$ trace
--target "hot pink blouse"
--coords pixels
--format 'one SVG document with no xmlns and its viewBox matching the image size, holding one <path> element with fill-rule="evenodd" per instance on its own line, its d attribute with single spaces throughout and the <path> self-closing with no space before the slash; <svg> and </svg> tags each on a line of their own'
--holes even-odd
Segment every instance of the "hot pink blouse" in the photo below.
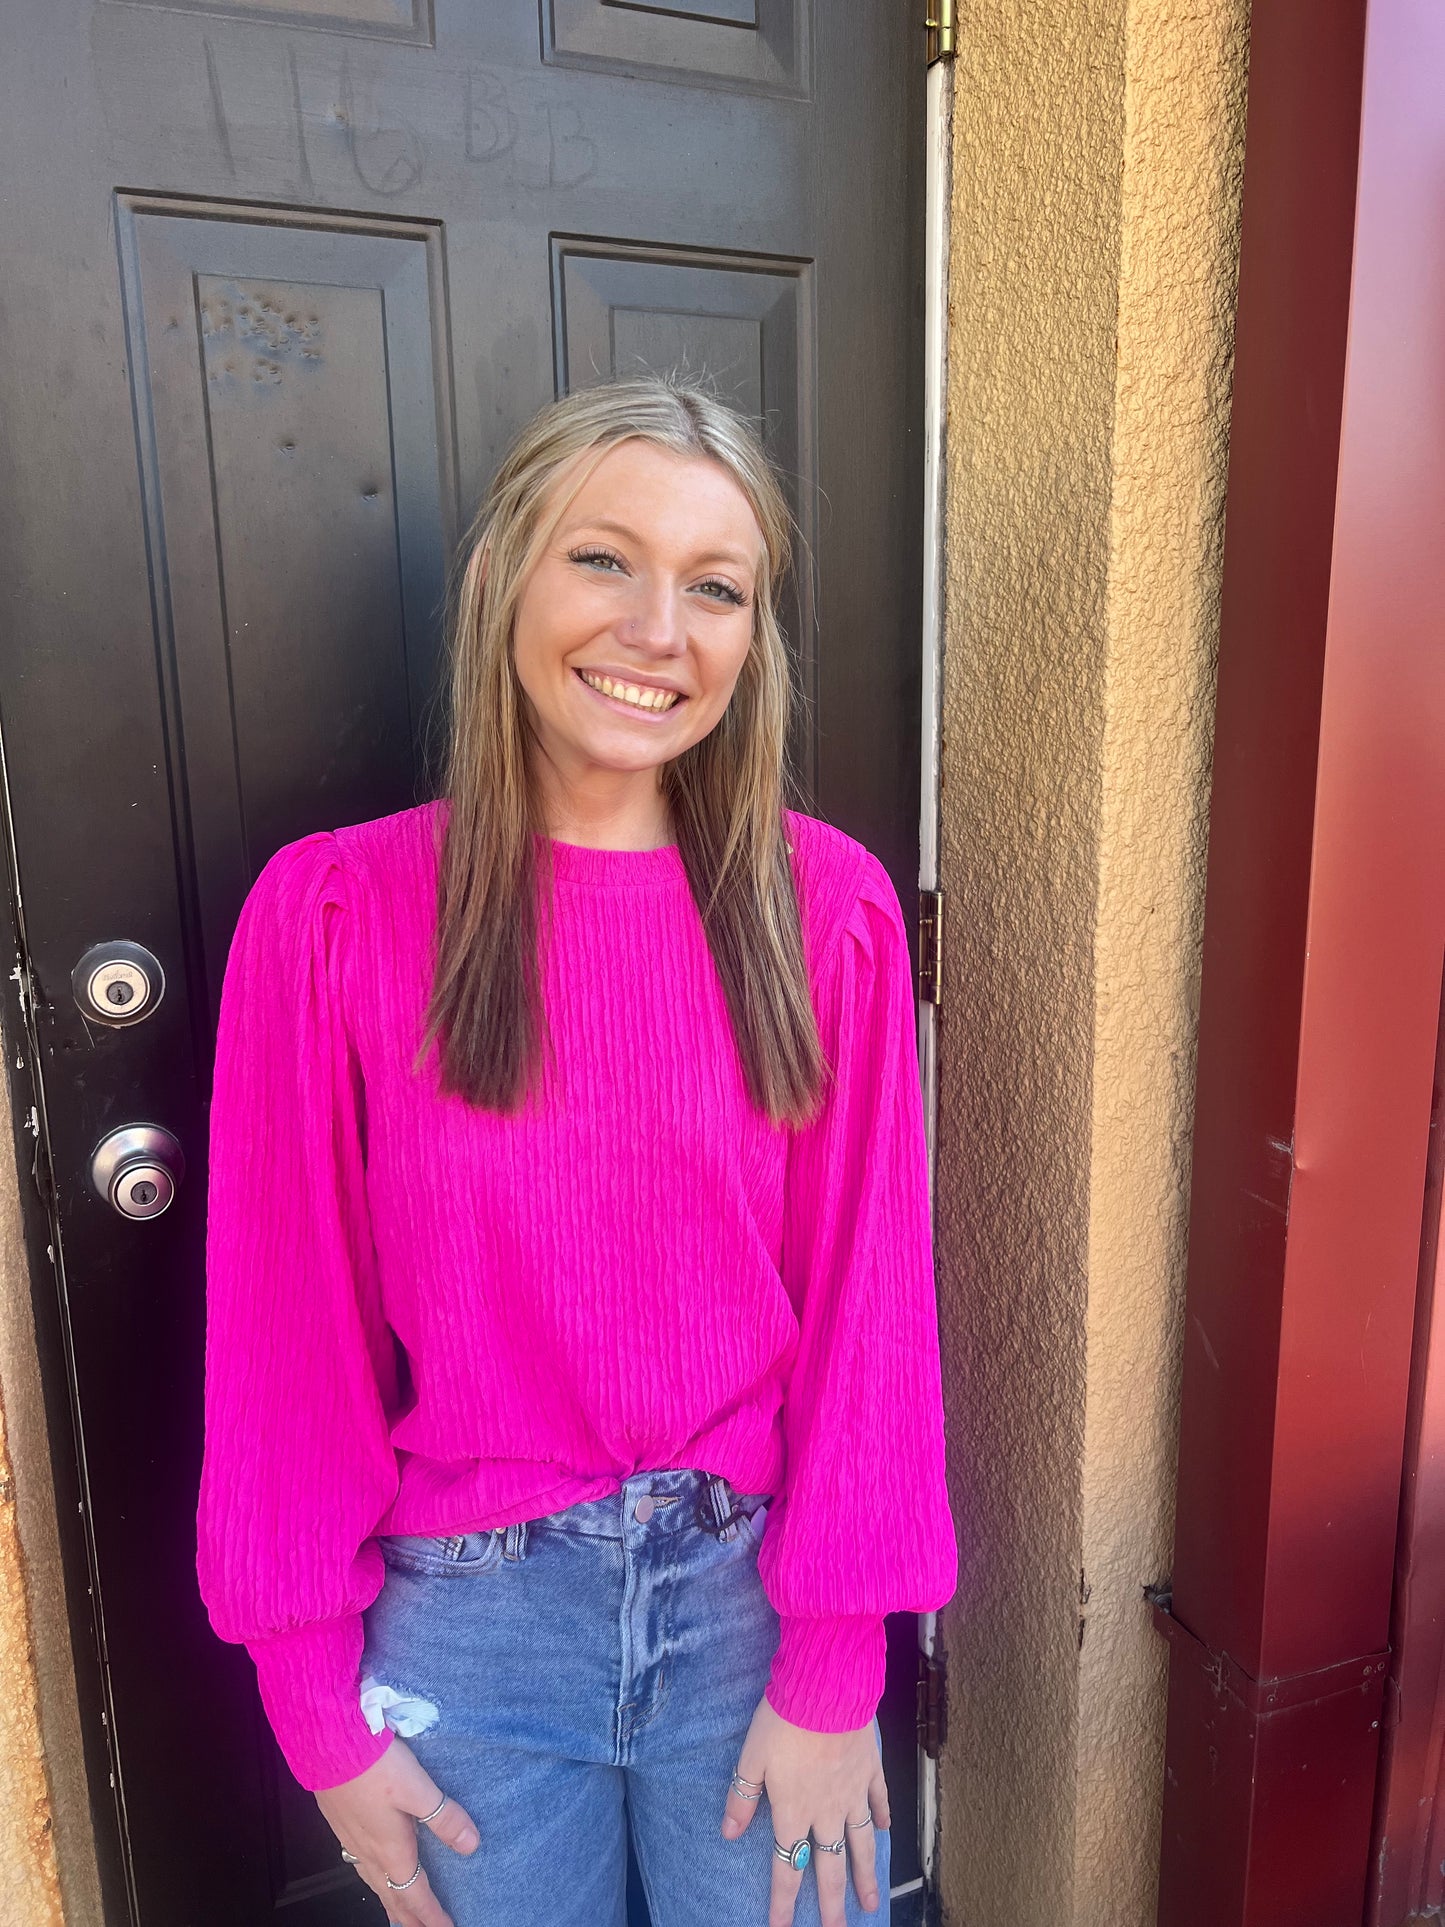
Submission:
<svg viewBox="0 0 1445 1927">
<path fill-rule="evenodd" d="M 683 1466 L 724 1475 L 738 1491 L 773 1493 L 759 1571 L 782 1628 L 766 1696 L 785 1719 L 819 1731 L 854 1729 L 871 1719 L 883 1685 L 885 1612 L 939 1608 L 956 1586 L 956 1544 L 947 1491 L 925 1152 L 908 950 L 897 896 L 879 861 L 842 833 L 797 813 L 788 817 L 815 1008 L 832 1075 L 824 1110 L 806 1129 L 774 1128 L 750 1105 L 722 992 L 676 847 L 618 853 L 553 842 L 554 910 L 542 981 L 552 1051 L 537 1104 L 505 1119 L 438 1094 L 435 1051 L 413 1072 L 430 984 L 442 803 L 291 843 L 266 864 L 243 907 L 224 978 L 211 1120 L 205 1452 L 198 1511 L 200 1588 L 216 1633 L 249 1647 L 272 1728 L 300 1784 L 316 1790 L 355 1777 L 385 1750 L 359 1708 L 362 1614 L 383 1583 L 377 1534 L 485 1530 L 609 1494 L 635 1472 Z"/>
</svg>

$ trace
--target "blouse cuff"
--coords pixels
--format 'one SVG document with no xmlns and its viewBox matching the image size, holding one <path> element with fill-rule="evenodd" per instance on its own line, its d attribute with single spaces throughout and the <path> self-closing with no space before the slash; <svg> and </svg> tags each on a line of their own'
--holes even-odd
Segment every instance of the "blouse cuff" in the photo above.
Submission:
<svg viewBox="0 0 1445 1927">
<path fill-rule="evenodd" d="M 263 1705 L 286 1761 L 301 1786 L 311 1792 L 333 1787 L 359 1775 L 379 1758 L 394 1737 L 390 1727 L 375 1735 L 360 1706 L 359 1672 L 364 1637 L 361 1616 L 352 1614 L 344 1618 L 312 1624 L 246 1644 L 256 1666 Z"/>
<path fill-rule="evenodd" d="M 883 1617 L 863 1616 L 807 1617 L 780 1615 L 781 1633 L 764 1696 L 778 1714 L 792 1724 L 817 1732 L 853 1731 L 871 1723 L 883 1690 L 886 1655 L 885 1627 Z"/>
</svg>

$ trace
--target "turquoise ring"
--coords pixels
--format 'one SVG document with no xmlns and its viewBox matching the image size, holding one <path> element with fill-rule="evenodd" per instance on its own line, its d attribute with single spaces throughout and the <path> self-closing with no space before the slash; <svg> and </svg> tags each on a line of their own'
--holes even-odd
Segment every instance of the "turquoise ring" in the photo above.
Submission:
<svg viewBox="0 0 1445 1927">
<path fill-rule="evenodd" d="M 789 1849 L 775 1838 L 775 1855 L 785 1861 L 796 1871 L 803 1871 L 808 1865 L 811 1858 L 811 1847 L 807 1837 L 796 1841 Z"/>
</svg>

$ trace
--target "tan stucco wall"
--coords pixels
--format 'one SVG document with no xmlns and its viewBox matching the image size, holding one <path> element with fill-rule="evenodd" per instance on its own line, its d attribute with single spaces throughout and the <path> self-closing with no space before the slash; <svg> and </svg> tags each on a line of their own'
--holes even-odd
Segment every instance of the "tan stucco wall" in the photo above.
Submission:
<svg viewBox="0 0 1445 1927">
<path fill-rule="evenodd" d="M 0 1868 L 0 1927 L 102 1927 L 102 1913 L 75 1692 L 75 1679 L 60 1563 L 60 1551 L 26 1254 L 20 1223 L 18 1171 L 9 1145 L 0 1152 Z M 19 1151 L 23 1157 L 33 1142 L 25 1136 Z"/>
<path fill-rule="evenodd" d="M 942 1625 L 950 1672 L 950 1742 L 940 1769 L 940 1884 L 947 1920 L 969 1927 L 1145 1927 L 1153 1918 L 1163 1726 L 1163 1657 L 1141 1591 L 1168 1571 L 1180 1309 L 1247 31 L 1247 0 L 965 0 L 953 84 L 941 882 L 951 901 L 939 1062 L 938 1209 L 941 1308 L 962 1582 Z"/>
</svg>

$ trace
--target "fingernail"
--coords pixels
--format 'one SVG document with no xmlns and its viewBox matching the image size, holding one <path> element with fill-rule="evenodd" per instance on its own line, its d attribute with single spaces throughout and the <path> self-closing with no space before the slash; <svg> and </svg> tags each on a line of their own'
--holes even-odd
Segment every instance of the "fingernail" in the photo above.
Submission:
<svg viewBox="0 0 1445 1927">
<path fill-rule="evenodd" d="M 479 1843 L 479 1836 L 472 1828 L 466 1828 L 457 1837 L 458 1848 L 463 1852 L 472 1852 Z"/>
<path fill-rule="evenodd" d="M 739 1822 L 729 1816 L 723 1823 L 722 1831 L 725 1838 L 734 1838 L 739 1834 L 740 1830 Z"/>
</svg>

